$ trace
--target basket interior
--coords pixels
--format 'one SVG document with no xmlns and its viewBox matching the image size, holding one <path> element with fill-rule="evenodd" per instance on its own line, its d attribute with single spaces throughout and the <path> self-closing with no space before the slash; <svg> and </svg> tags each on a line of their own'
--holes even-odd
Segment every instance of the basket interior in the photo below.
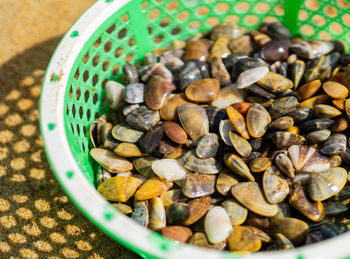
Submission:
<svg viewBox="0 0 350 259">
<path fill-rule="evenodd" d="M 253 29 L 265 21 L 282 21 L 284 13 L 284 1 L 272 0 L 244 0 L 240 1 L 226 0 L 222 1 L 200 0 L 133 0 L 109 17 L 93 34 L 81 50 L 70 72 L 68 83 L 65 94 L 64 115 L 66 134 L 72 152 L 82 171 L 91 184 L 95 185 L 94 164 L 89 154 L 90 144 L 88 137 L 89 125 L 99 116 L 108 112 L 108 105 L 106 104 L 104 86 L 107 80 L 115 80 L 121 82 L 122 67 L 127 62 L 142 62 L 144 54 L 158 48 L 165 48 L 175 40 L 184 40 L 198 32 L 205 32 L 217 24 L 224 22 L 230 22 Z M 343 0 L 307 0 L 302 2 L 298 18 L 298 33 L 307 38 L 328 40 L 333 39 L 341 39 L 349 48 L 350 44 L 350 20 L 349 3 Z"/>
</svg>

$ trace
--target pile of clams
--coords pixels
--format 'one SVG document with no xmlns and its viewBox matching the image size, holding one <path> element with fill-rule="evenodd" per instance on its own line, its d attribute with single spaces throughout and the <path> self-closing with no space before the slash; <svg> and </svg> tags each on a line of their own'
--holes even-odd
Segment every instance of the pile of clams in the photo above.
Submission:
<svg viewBox="0 0 350 259">
<path fill-rule="evenodd" d="M 106 97 L 111 109 L 110 113 L 102 116 L 92 123 L 90 130 L 91 148 L 90 155 L 97 163 L 97 191 L 122 213 L 127 214 L 137 223 L 175 241 L 212 249 L 240 252 L 254 252 L 267 250 L 290 249 L 330 238 L 347 231 L 349 226 L 350 187 L 348 173 L 350 165 L 349 129 L 350 109 L 350 54 L 344 54 L 344 45 L 339 41 L 304 40 L 298 37 L 292 38 L 288 30 L 279 22 L 263 24 L 254 31 L 228 24 L 216 25 L 208 35 L 196 35 L 187 42 L 175 41 L 171 47 L 158 55 L 150 53 L 145 56 L 144 65 L 127 63 L 123 68 L 123 84 L 112 81 L 105 83 Z"/>
</svg>

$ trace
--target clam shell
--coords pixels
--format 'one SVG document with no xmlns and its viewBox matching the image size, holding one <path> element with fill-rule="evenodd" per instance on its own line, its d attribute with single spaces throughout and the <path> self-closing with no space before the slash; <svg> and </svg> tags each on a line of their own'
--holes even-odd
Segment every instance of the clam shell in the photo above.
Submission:
<svg viewBox="0 0 350 259">
<path fill-rule="evenodd" d="M 314 131 L 309 133 L 306 137 L 307 141 L 313 144 L 315 144 L 326 141 L 329 137 L 331 133 L 331 131 L 327 129 L 323 129 L 325 130 Z"/>
<path fill-rule="evenodd" d="M 261 47 L 271 40 L 271 38 L 265 34 L 258 31 L 252 30 L 254 31 L 250 31 L 249 33 L 253 38 L 254 42 L 260 47 Z"/>
<path fill-rule="evenodd" d="M 221 89 L 217 96 L 215 100 L 211 102 L 211 105 L 219 108 L 226 109 L 226 107 L 234 103 L 240 102 L 244 101 L 245 94 L 244 90 L 237 89 L 235 85 L 229 85 L 222 88 Z"/>
<path fill-rule="evenodd" d="M 255 83 L 265 77 L 265 76 L 269 71 L 269 69 L 268 68 L 264 66 L 259 66 L 261 67 L 256 67 L 245 71 L 239 74 L 238 78 L 236 82 L 236 85 L 238 89 L 242 89 L 247 87 Z"/>
<path fill-rule="evenodd" d="M 123 107 L 122 112 L 124 116 L 126 116 L 133 111 L 139 107 L 141 106 L 138 104 L 129 104 L 131 105 L 127 105 Z"/>
<path fill-rule="evenodd" d="M 145 88 L 146 88 L 145 84 L 139 83 L 134 83 L 126 86 L 124 91 L 123 94 L 123 99 L 127 102 L 133 104 L 137 104 L 142 103 L 144 102 L 144 98 Z"/>
<path fill-rule="evenodd" d="M 300 128 L 305 129 L 309 131 L 320 130 L 329 128 L 334 122 L 335 121 L 327 118 L 316 118 L 318 119 L 309 120 L 304 122 L 299 125 Z"/>
<path fill-rule="evenodd" d="M 265 133 L 271 120 L 271 118 L 269 114 L 264 107 L 259 104 L 254 103 L 248 111 L 246 121 L 247 119 L 247 128 L 250 135 L 255 138 L 259 138 L 263 136 Z"/>
<path fill-rule="evenodd" d="M 166 137 L 162 137 L 164 138 L 159 142 L 159 144 L 157 148 L 157 152 L 160 154 L 169 154 L 173 152 L 181 147 L 181 145 L 177 143 Z"/>
<path fill-rule="evenodd" d="M 162 181 L 160 178 L 156 177 L 147 180 L 138 190 L 135 194 L 135 199 L 140 200 L 145 200 L 150 199 L 154 197 L 160 196 L 163 193 L 170 189 L 173 185 L 173 183 L 167 182 Z"/>
<path fill-rule="evenodd" d="M 144 58 L 144 63 L 147 65 L 154 64 L 158 62 L 158 60 L 157 56 L 153 53 L 147 53 Z"/>
<path fill-rule="evenodd" d="M 266 34 L 272 38 L 274 38 L 282 40 L 290 39 L 291 37 L 291 35 L 288 28 L 280 22 L 276 21 L 276 22 L 265 23 L 261 24 L 258 30 Z"/>
<path fill-rule="evenodd" d="M 169 83 L 172 85 L 174 79 L 172 73 L 162 64 L 158 63 L 154 63 L 140 68 L 139 71 L 141 78 L 143 82 L 148 83 L 153 77 L 158 76 L 162 77 L 163 78 Z"/>
<path fill-rule="evenodd" d="M 191 174 L 193 173 L 188 173 L 185 178 L 183 182 L 182 189 L 183 194 L 187 197 L 190 198 L 195 198 L 204 196 L 209 195 L 215 192 L 215 188 L 216 176 L 214 175 L 197 174 L 197 173 Z"/>
<path fill-rule="evenodd" d="M 210 102 L 214 101 L 217 97 L 219 93 L 220 89 L 220 82 L 216 79 L 201 79 L 203 80 L 199 80 L 192 83 L 186 88 L 185 93 L 187 98 L 192 101 L 197 102 Z"/>
<path fill-rule="evenodd" d="M 299 100 L 303 101 L 308 99 L 315 95 L 320 88 L 321 86 L 321 81 L 319 80 L 314 80 L 303 85 L 297 90 Z"/>
<path fill-rule="evenodd" d="M 142 105 L 127 115 L 126 118 L 127 123 L 134 128 L 143 131 L 147 131 L 152 127 L 159 122 L 160 119 L 159 112 L 148 109 L 147 107 Z"/>
<path fill-rule="evenodd" d="M 278 213 L 273 217 L 269 219 L 272 221 L 283 218 L 290 217 L 291 213 L 291 208 L 289 204 L 287 203 L 281 203 L 277 204 L 278 208 Z"/>
<path fill-rule="evenodd" d="M 231 223 L 232 226 L 240 225 L 244 223 L 246 219 L 248 214 L 248 210 L 242 206 L 236 201 L 233 199 L 226 199 L 221 205 L 226 211 L 230 219 Z"/>
<path fill-rule="evenodd" d="M 112 174 L 104 169 L 103 167 L 99 165 L 97 170 L 96 183 L 98 187 L 102 182 L 103 182 L 111 178 L 112 176 Z"/>
<path fill-rule="evenodd" d="M 158 159 L 151 156 L 143 156 L 145 157 L 140 157 L 133 160 L 133 164 L 135 168 L 139 173 L 147 178 L 151 178 L 156 176 L 151 166 L 154 161 L 158 160 Z"/>
<path fill-rule="evenodd" d="M 160 195 L 160 197 L 162 201 L 164 207 L 166 208 L 173 204 L 177 202 L 185 202 L 188 200 L 183 194 L 181 190 L 182 189 L 175 189 L 167 191 Z"/>
<path fill-rule="evenodd" d="M 222 162 L 218 161 L 211 157 L 212 158 L 202 159 L 197 157 L 196 155 L 196 151 L 193 149 L 184 154 L 179 160 L 182 165 L 189 170 L 195 172 L 205 174 L 215 174 L 219 173 L 222 169 Z"/>
<path fill-rule="evenodd" d="M 320 145 L 320 153 L 324 155 L 336 155 L 340 154 L 344 152 L 347 146 L 347 139 L 345 135 L 340 133 L 334 133 L 336 134 L 332 134 L 325 142 Z"/>
<path fill-rule="evenodd" d="M 260 56 L 265 60 L 270 62 L 275 61 L 281 60 L 285 60 L 287 59 L 289 55 L 288 46 L 289 45 L 287 41 L 283 40 L 273 39 L 263 45 L 262 49 L 260 51 Z"/>
<path fill-rule="evenodd" d="M 240 135 L 246 139 L 248 139 L 250 138 L 249 134 L 247 130 L 246 124 L 243 116 L 236 110 L 231 106 L 228 106 L 226 109 L 228 115 L 230 120 L 234 127 Z"/>
<path fill-rule="evenodd" d="M 149 202 L 145 201 L 134 200 L 134 211 L 131 216 L 131 218 L 139 224 L 145 227 L 147 227 L 149 223 L 149 214 L 148 203 Z"/>
<path fill-rule="evenodd" d="M 314 105 L 327 103 L 328 102 L 330 101 L 330 97 L 328 95 L 324 94 L 316 96 L 315 96 L 304 101 L 299 104 L 298 108 L 307 108 L 312 109 Z"/>
<path fill-rule="evenodd" d="M 249 228 L 241 226 L 233 226 L 233 229 L 227 240 L 229 249 L 232 251 L 239 252 L 255 252 L 260 250 L 261 246 L 261 241 L 258 236 L 255 235 Z"/>
<path fill-rule="evenodd" d="M 191 60 L 191 59 L 195 59 L 201 61 L 207 61 L 208 58 L 210 54 L 209 53 L 209 47 L 208 40 L 202 39 L 197 39 L 199 40 L 190 41 L 187 45 L 185 51 L 185 53 L 183 59 L 185 62 Z"/>
<path fill-rule="evenodd" d="M 185 220 L 187 220 L 190 214 L 190 209 L 188 204 L 186 203 L 177 202 L 172 204 L 166 209 L 166 213 L 167 225 L 182 225 Z"/>
<path fill-rule="evenodd" d="M 174 121 L 178 120 L 178 107 L 183 104 L 189 103 L 193 103 L 185 98 L 185 93 L 178 93 L 180 94 L 175 94 L 173 97 L 169 98 L 165 104 L 161 107 L 160 111 L 160 115 L 163 120 L 169 120 Z"/>
<path fill-rule="evenodd" d="M 281 131 L 277 131 L 279 132 L 274 132 L 272 135 L 272 140 L 278 149 L 287 148 L 293 145 L 300 145 L 305 143 L 305 139 L 302 136 L 293 134 L 293 133 Z"/>
<path fill-rule="evenodd" d="M 284 91 L 293 87 L 293 82 L 289 79 L 283 76 L 273 72 L 267 72 L 265 76 L 261 79 L 257 81 L 258 84 L 267 90 L 274 93 L 279 93 Z"/>
<path fill-rule="evenodd" d="M 110 201 L 122 202 L 126 202 L 135 192 L 137 189 L 142 183 L 140 180 L 134 177 L 122 176 L 115 176 L 105 181 L 98 186 L 97 191 L 106 199 Z"/>
<path fill-rule="evenodd" d="M 284 116 L 277 119 L 270 123 L 269 127 L 272 129 L 279 130 L 287 130 L 291 127 L 293 126 L 294 122 L 292 118 L 293 117 L 286 116 Z"/>
<path fill-rule="evenodd" d="M 219 125 L 220 123 L 226 116 L 227 115 L 225 109 L 222 109 L 215 106 L 207 106 L 203 108 L 207 111 L 206 112 L 208 117 L 209 125 L 209 131 L 212 132 L 218 132 Z"/>
<path fill-rule="evenodd" d="M 310 40 L 306 41 L 300 41 L 291 45 L 289 50 L 299 56 L 300 58 L 313 59 L 327 54 L 333 50 L 334 46 L 332 43 L 315 40 Z"/>
<path fill-rule="evenodd" d="M 228 215 L 226 211 L 222 207 L 216 206 L 209 209 L 209 210 L 205 217 L 204 224 L 204 229 L 209 241 L 214 244 L 219 243 L 225 240 L 230 234 L 232 230 L 232 226 Z"/>
<path fill-rule="evenodd" d="M 333 81 L 328 81 L 324 83 L 322 87 L 323 89 L 326 93 L 328 95 L 332 98 L 335 99 L 339 99 L 339 100 L 347 98 L 349 92 L 347 88 L 343 85 L 337 82 Z"/>
<path fill-rule="evenodd" d="M 90 154 L 94 159 L 97 162 L 108 171 L 112 173 L 117 173 L 129 171 L 133 169 L 133 165 L 126 159 L 117 155 L 114 153 L 108 150 L 99 148 L 94 148 L 90 150 Z"/>
<path fill-rule="evenodd" d="M 315 173 L 323 171 L 328 169 L 330 165 L 328 158 L 319 154 L 314 148 L 306 146 L 296 145 L 294 145 L 288 148 L 288 154 L 291 161 L 293 165 L 297 172 L 311 173 Z"/>
<path fill-rule="evenodd" d="M 279 176 L 278 174 L 278 170 L 277 168 L 273 169 L 271 167 L 264 171 L 265 172 L 263 176 L 262 184 L 265 195 L 267 201 L 272 204 L 276 204 L 282 202 L 286 197 L 289 193 L 289 187 L 287 181 Z"/>
<path fill-rule="evenodd" d="M 275 101 L 271 103 L 269 111 L 270 114 L 273 119 L 276 119 L 296 109 L 299 103 L 296 97 L 292 96 L 287 96 L 289 97 L 285 97 L 278 99 Z"/>
<path fill-rule="evenodd" d="M 232 84 L 231 77 L 224 64 L 221 58 L 222 57 L 216 56 L 212 58 L 210 62 L 211 74 L 213 78 L 217 79 L 220 84 L 220 85 L 225 86 L 231 84 Z"/>
<path fill-rule="evenodd" d="M 285 250 L 290 249 L 294 249 L 294 246 L 292 242 L 286 237 L 282 234 L 281 233 L 277 233 L 275 238 L 276 238 L 275 244 L 276 242 L 276 247 L 279 249 Z"/>
<path fill-rule="evenodd" d="M 161 234 L 165 237 L 173 240 L 178 242 L 185 243 L 191 238 L 193 234 L 191 230 L 189 228 L 182 226 L 168 226 L 161 229 Z"/>
<path fill-rule="evenodd" d="M 112 204 L 115 209 L 116 209 L 120 212 L 127 215 L 128 214 L 132 213 L 133 212 L 133 208 L 125 204 L 121 203 L 114 203 Z"/>
<path fill-rule="evenodd" d="M 293 80 L 294 84 L 294 89 L 298 89 L 297 88 L 304 74 L 305 70 L 305 65 L 304 61 L 300 60 L 296 60 L 293 64 L 291 70 L 291 76 Z"/>
<path fill-rule="evenodd" d="M 276 156 L 275 162 L 278 168 L 289 177 L 292 178 L 296 177 L 295 176 L 295 170 L 291 161 L 287 155 L 281 153 Z"/>
<path fill-rule="evenodd" d="M 330 168 L 335 167 L 337 167 L 341 165 L 342 161 L 342 160 L 341 156 L 337 155 L 334 155 L 330 157 L 329 156 Z"/>
<path fill-rule="evenodd" d="M 272 98 L 272 99 L 276 97 L 276 95 L 269 92 L 265 90 L 261 87 L 256 84 L 252 84 L 247 87 L 248 91 L 254 95 L 255 95 L 266 98 Z"/>
<path fill-rule="evenodd" d="M 270 167 L 272 163 L 272 159 L 270 158 L 264 157 L 261 157 L 254 159 L 251 161 L 250 160 L 249 166 L 252 172 L 257 173 L 265 171 L 266 169 Z"/>
<path fill-rule="evenodd" d="M 311 109 L 307 108 L 299 108 L 287 113 L 286 116 L 288 116 L 292 117 L 295 123 L 298 123 L 306 120 L 311 118 L 312 117 L 312 113 Z"/>
<path fill-rule="evenodd" d="M 299 245 L 303 244 L 307 236 L 309 229 L 308 225 L 305 222 L 295 218 L 290 218 L 286 217 L 288 218 L 284 218 L 276 220 L 272 222 L 269 228 L 269 233 L 273 236 L 274 236 L 278 233 L 280 233 L 287 237 L 288 239 L 292 241 L 294 245 Z"/>
<path fill-rule="evenodd" d="M 241 114 L 244 115 L 246 115 L 248 111 L 253 104 L 248 102 L 237 102 L 239 103 L 235 103 L 231 105 L 231 106 Z"/>
<path fill-rule="evenodd" d="M 187 140 L 187 135 L 186 133 L 180 125 L 174 122 L 168 121 L 167 121 L 162 124 L 164 131 L 165 134 L 173 141 L 180 144 L 185 144 Z"/>
<path fill-rule="evenodd" d="M 334 123 L 331 127 L 332 132 L 342 132 L 348 129 L 350 124 L 350 122 L 346 116 L 341 116 L 337 118 L 336 119 Z"/>
<path fill-rule="evenodd" d="M 339 235 L 343 233 L 348 231 L 347 225 L 336 222 L 332 223 L 328 223 L 321 226 L 321 232 L 324 238 L 331 238 Z"/>
<path fill-rule="evenodd" d="M 231 131 L 235 131 L 235 129 L 230 120 L 226 119 L 228 120 L 224 120 L 220 121 L 219 127 L 219 131 L 221 139 L 223 140 L 225 144 L 229 146 L 233 146 L 229 136 L 229 132 Z"/>
<path fill-rule="evenodd" d="M 219 146 L 218 137 L 215 133 L 207 133 L 209 134 L 205 134 L 200 141 L 199 141 L 196 149 L 196 153 L 198 157 L 204 159 L 214 157 L 216 156 L 218 149 Z"/>
<path fill-rule="evenodd" d="M 139 145 L 140 149 L 143 153 L 148 154 L 154 151 L 159 144 L 163 136 L 163 129 L 162 125 L 156 125 L 150 129 L 146 132 L 144 134 L 140 139 L 139 141 Z"/>
<path fill-rule="evenodd" d="M 229 134 L 230 139 L 232 144 L 238 153 L 243 157 L 249 157 L 252 151 L 252 148 L 248 141 L 240 136 L 230 131 Z"/>
<path fill-rule="evenodd" d="M 245 223 L 249 225 L 263 230 L 266 231 L 270 225 L 270 218 L 261 216 L 254 213 L 250 211 L 249 210 L 247 219 Z M 273 218 L 272 216 L 271 219 Z"/>
<path fill-rule="evenodd" d="M 211 197 L 209 196 L 205 196 L 195 199 L 194 199 L 189 202 L 188 201 L 189 211 L 189 215 L 187 219 L 182 223 L 185 225 L 191 225 L 196 222 L 204 216 L 207 212 L 210 206 L 211 202 Z"/>
<path fill-rule="evenodd" d="M 230 170 L 239 175 L 246 178 L 251 181 L 255 181 L 255 180 L 248 167 L 242 159 L 236 155 L 231 153 L 226 153 L 223 158 L 226 165 Z"/>
<path fill-rule="evenodd" d="M 324 205 L 325 212 L 327 216 L 333 216 L 341 214 L 348 211 L 348 207 L 343 204 L 344 203 L 338 202 L 328 201 L 323 203 Z"/>
<path fill-rule="evenodd" d="M 164 154 L 163 158 L 176 159 L 180 157 L 184 154 L 185 154 L 187 150 L 184 149 L 180 147 L 181 148 L 179 148 L 172 152 L 167 154 Z"/>
<path fill-rule="evenodd" d="M 315 116 L 319 118 L 331 118 L 336 117 L 342 114 L 341 111 L 340 111 L 332 106 L 323 104 L 317 104 L 319 105 L 315 105 L 313 109 Z"/>
<path fill-rule="evenodd" d="M 232 193 L 230 191 L 232 187 L 232 186 L 238 183 L 239 183 L 238 179 L 233 175 L 232 174 L 228 169 L 224 169 L 219 175 L 216 184 L 216 188 L 219 193 L 225 196 L 226 196 Z"/>
<path fill-rule="evenodd" d="M 255 227 L 246 225 L 247 226 L 243 226 L 249 229 L 260 239 L 262 243 L 270 243 L 272 240 L 270 236 L 266 233 L 260 229 Z"/>
<path fill-rule="evenodd" d="M 162 107 L 169 97 L 172 91 L 172 87 L 170 83 L 165 79 L 162 77 L 157 75 L 152 77 L 148 83 L 146 88 L 144 97 L 146 105 L 149 109 L 154 110 L 158 110 Z"/>
<path fill-rule="evenodd" d="M 201 232 L 196 232 L 191 238 L 188 243 L 192 245 L 200 246 L 200 247 L 212 249 L 216 249 L 220 251 L 224 249 L 226 245 L 226 240 L 216 244 L 210 244 L 205 234 Z"/>
<path fill-rule="evenodd" d="M 344 107 L 345 112 L 349 120 L 350 118 L 350 98 L 349 98 L 345 100 Z"/>
<path fill-rule="evenodd" d="M 305 216 L 311 220 L 317 222 L 322 221 L 325 217 L 325 210 L 323 206 L 322 202 L 318 201 L 314 202 L 310 201 L 306 195 L 305 192 L 304 188 L 300 185 L 296 184 L 291 194 L 289 199 L 289 203 L 297 210 L 303 214 Z"/>
<path fill-rule="evenodd" d="M 209 124 L 207 115 L 205 109 L 197 105 L 191 104 L 183 104 L 179 106 L 178 111 L 178 115 L 182 126 L 185 131 L 186 131 L 193 141 L 198 141 L 204 134 L 208 133 L 209 129 Z"/>
<path fill-rule="evenodd" d="M 170 182 L 176 181 L 184 179 L 188 171 L 177 161 L 179 160 L 171 159 L 159 159 L 161 160 L 157 160 L 152 163 L 151 167 L 156 175 L 163 180 Z"/>
<path fill-rule="evenodd" d="M 252 41 L 250 36 L 248 35 L 243 35 L 229 42 L 229 47 L 233 53 L 245 53 L 249 54 L 253 52 L 254 50 L 254 46 L 253 41 Z"/>
<path fill-rule="evenodd" d="M 149 223 L 148 227 L 153 230 L 158 231 L 162 229 L 162 228 L 166 226 L 166 215 L 164 207 L 162 201 L 159 197 L 155 197 L 151 199 L 150 204 L 150 208 Z"/>
<path fill-rule="evenodd" d="M 312 174 L 309 183 L 309 193 L 311 198 L 316 201 L 322 201 L 327 199 L 333 196 L 342 190 L 345 185 L 347 181 L 347 171 L 343 168 L 339 167 L 335 167 L 316 174 Z"/>
<path fill-rule="evenodd" d="M 180 90 L 183 91 L 187 88 L 187 86 L 194 82 L 202 79 L 201 72 L 198 68 L 195 62 L 191 61 L 189 61 L 185 63 L 185 64 L 180 70 L 178 78 L 179 78 L 179 82 Z"/>
<path fill-rule="evenodd" d="M 271 217 L 277 214 L 278 210 L 277 206 L 269 204 L 265 199 L 262 191 L 259 186 L 256 182 L 242 182 L 244 183 L 239 183 L 233 186 L 231 190 L 233 196 L 244 206 L 251 211 L 257 214 L 262 216 Z"/>
<path fill-rule="evenodd" d="M 136 66 L 127 62 L 126 62 L 123 67 L 123 72 L 122 77 L 124 82 L 126 82 L 126 84 L 131 84 L 140 82 L 139 81 L 139 77 L 138 72 Z"/>
<path fill-rule="evenodd" d="M 246 31 L 246 29 L 245 28 L 230 24 L 218 24 L 211 30 L 210 35 L 210 39 L 215 40 L 219 39 L 220 38 L 224 38 L 228 40 L 232 40 L 237 38 L 244 34 Z"/>
<path fill-rule="evenodd" d="M 118 140 L 124 142 L 132 143 L 136 143 L 140 138 L 143 134 L 143 133 L 144 132 L 133 129 L 132 127 L 125 123 L 120 123 L 122 124 L 118 124 L 112 128 L 112 132 L 111 132 L 113 137 Z"/>
<path fill-rule="evenodd" d="M 143 154 L 135 144 L 129 143 L 121 143 L 114 148 L 114 152 L 118 155 L 122 157 L 138 157 L 146 155 L 144 154 Z"/>
<path fill-rule="evenodd" d="M 119 108 L 121 106 L 123 99 L 123 91 L 125 90 L 125 86 L 117 82 L 113 81 L 108 81 L 105 86 L 106 88 L 106 98 L 111 108 L 111 109 L 115 110 Z"/>
</svg>

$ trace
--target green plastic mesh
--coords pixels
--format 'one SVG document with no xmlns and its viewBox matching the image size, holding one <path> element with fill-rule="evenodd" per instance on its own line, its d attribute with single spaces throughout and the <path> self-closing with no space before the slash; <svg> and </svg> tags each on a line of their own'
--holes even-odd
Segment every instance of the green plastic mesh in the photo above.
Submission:
<svg viewBox="0 0 350 259">
<path fill-rule="evenodd" d="M 73 153 L 83 172 L 91 183 L 95 185 L 93 160 L 88 155 L 89 149 L 88 130 L 91 123 L 99 116 L 109 111 L 105 99 L 104 83 L 108 80 L 116 80 L 121 82 L 122 67 L 127 61 L 132 63 L 143 60 L 144 54 L 158 48 L 166 48 L 173 40 L 183 40 L 198 32 L 208 31 L 217 24 L 223 22 L 229 22 L 253 29 L 263 22 L 283 19 L 285 1 L 269 0 L 218 1 L 208 0 L 184 0 L 180 1 L 168 0 L 133 0 L 106 20 L 93 34 L 83 47 L 71 70 L 66 92 L 64 110 L 66 134 Z M 287 6 L 291 6 L 298 2 L 302 2 L 297 23 L 289 26 L 294 26 L 303 37 L 328 40 L 332 38 L 341 40 L 350 46 L 350 24 L 349 3 L 343 0 L 286 0 Z"/>
</svg>

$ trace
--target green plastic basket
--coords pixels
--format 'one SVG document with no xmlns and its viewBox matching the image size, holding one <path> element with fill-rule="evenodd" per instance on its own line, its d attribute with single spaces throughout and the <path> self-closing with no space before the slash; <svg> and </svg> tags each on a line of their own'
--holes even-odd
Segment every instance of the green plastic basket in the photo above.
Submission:
<svg viewBox="0 0 350 259">
<path fill-rule="evenodd" d="M 135 62 L 142 61 L 145 54 L 157 48 L 165 48 L 175 40 L 183 40 L 198 32 L 205 32 L 218 23 L 229 22 L 253 29 L 264 21 L 280 20 L 290 29 L 293 35 L 299 34 L 306 38 L 326 39 L 341 39 L 349 48 L 350 44 L 350 4 L 343 0 L 259 0 L 224 1 L 200 0 L 101 0 L 95 3 L 72 27 L 63 38 L 50 62 L 42 89 L 40 110 L 41 116 L 41 128 L 47 156 L 58 180 L 68 195 L 85 216 L 114 239 L 142 255 L 155 258 L 186 258 L 190 257 L 221 258 L 232 258 L 245 257 L 226 252 L 222 253 L 182 244 L 176 244 L 151 231 L 145 229 L 117 211 L 96 192 L 93 162 L 89 156 L 88 127 L 100 115 L 109 111 L 104 98 L 105 94 L 104 85 L 107 80 L 121 80 L 122 67 L 126 61 Z M 350 233 L 325 242 L 289 251 L 266 252 L 251 256 L 262 258 L 343 258 L 350 254 Z"/>
</svg>

